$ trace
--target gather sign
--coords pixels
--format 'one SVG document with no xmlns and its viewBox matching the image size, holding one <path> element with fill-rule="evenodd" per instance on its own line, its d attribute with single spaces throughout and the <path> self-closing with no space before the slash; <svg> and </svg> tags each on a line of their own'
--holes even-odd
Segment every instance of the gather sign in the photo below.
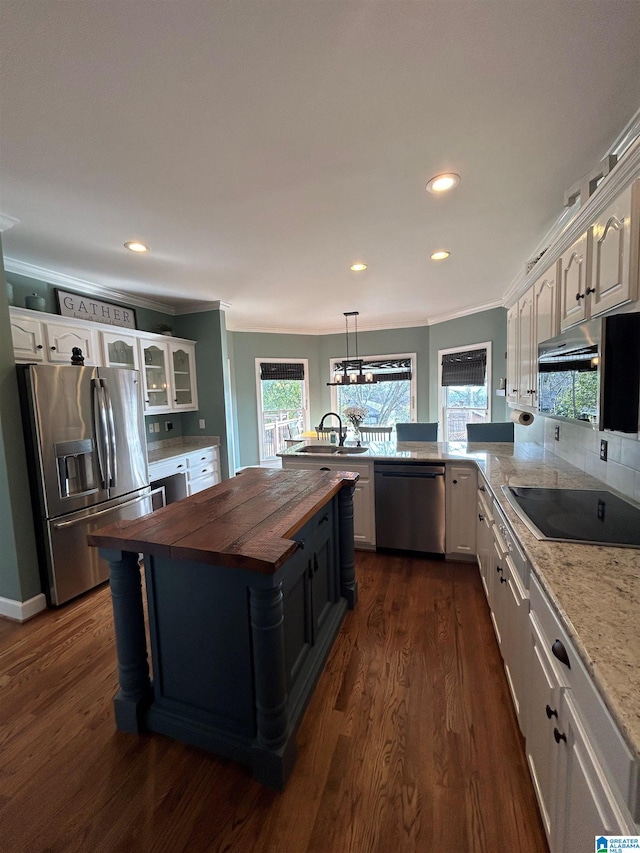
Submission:
<svg viewBox="0 0 640 853">
<path fill-rule="evenodd" d="M 71 317 L 82 320 L 134 329 L 137 329 L 135 310 L 99 300 L 92 297 L 57 289 L 56 294 L 58 305 L 58 313 L 62 316 Z"/>
</svg>

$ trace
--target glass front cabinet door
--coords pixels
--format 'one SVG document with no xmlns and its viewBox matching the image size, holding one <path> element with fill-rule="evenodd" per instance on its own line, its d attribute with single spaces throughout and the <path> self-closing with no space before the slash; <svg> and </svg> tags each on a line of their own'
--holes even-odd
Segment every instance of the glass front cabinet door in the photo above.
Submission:
<svg viewBox="0 0 640 853">
<path fill-rule="evenodd" d="M 148 413 L 153 412 L 167 412 L 172 410 L 168 377 L 169 351 L 168 344 L 160 342 L 153 342 L 142 339 L 140 343 L 142 360 L 142 373 L 144 384 L 145 411 Z"/>
<path fill-rule="evenodd" d="M 195 346 L 184 342 L 172 342 L 168 344 L 170 349 L 173 387 L 172 409 L 177 410 L 196 410 L 198 406 L 195 376 Z"/>
<path fill-rule="evenodd" d="M 109 367 L 118 367 L 130 369 L 139 369 L 138 345 L 136 337 L 112 332 L 103 332 L 101 336 L 102 337 L 103 359 L 105 365 Z"/>
</svg>

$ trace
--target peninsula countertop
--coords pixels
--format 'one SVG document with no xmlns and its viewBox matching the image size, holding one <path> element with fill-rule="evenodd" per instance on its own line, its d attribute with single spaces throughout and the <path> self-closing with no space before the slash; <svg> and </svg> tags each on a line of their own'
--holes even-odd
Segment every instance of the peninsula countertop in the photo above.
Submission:
<svg viewBox="0 0 640 853">
<path fill-rule="evenodd" d="M 355 483 L 359 477 L 356 473 L 336 472 L 283 471 L 276 469 L 253 468 L 242 471 L 240 475 L 140 518 L 128 521 L 121 521 L 89 534 L 89 543 L 100 548 L 143 553 L 273 574 L 296 551 L 297 545 L 292 538 L 301 527 L 342 489 Z"/>
<path fill-rule="evenodd" d="M 496 500 L 519 540 L 535 574 L 564 624 L 583 662 L 592 676 L 629 746 L 640 762 L 640 549 L 546 541 L 536 539 L 515 512 L 501 490 L 502 485 L 605 489 L 611 488 L 537 444 L 526 442 L 483 444 L 387 441 L 370 443 L 368 451 L 357 455 L 329 456 L 348 469 L 350 461 L 388 461 L 411 462 L 463 461 L 474 462 L 487 481 Z M 282 452 L 279 456 L 304 458 L 300 444 Z M 306 457 L 316 461 L 325 457 L 314 454 Z M 626 495 L 620 495 L 632 503 L 639 505 Z"/>
</svg>

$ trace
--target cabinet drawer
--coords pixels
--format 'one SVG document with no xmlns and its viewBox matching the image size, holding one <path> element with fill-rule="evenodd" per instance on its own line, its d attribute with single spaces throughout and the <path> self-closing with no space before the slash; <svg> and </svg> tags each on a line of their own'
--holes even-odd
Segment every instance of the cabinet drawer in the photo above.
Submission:
<svg viewBox="0 0 640 853">
<path fill-rule="evenodd" d="M 187 487 L 189 496 L 216 485 L 217 481 L 212 473 L 207 474 L 209 475 L 197 477 L 193 479 L 189 479 Z"/>
<path fill-rule="evenodd" d="M 536 577 L 532 574 L 530 586 L 530 609 L 535 615 L 549 655 L 561 683 L 570 689 L 592 738 L 592 743 L 631 811 L 636 812 L 637 783 L 635 762 L 629 749 L 593 681 Z M 558 640 L 563 644 L 569 665 L 561 662 L 553 651 L 554 645 Z"/>
<path fill-rule="evenodd" d="M 214 472 L 217 471 L 217 467 L 210 461 L 209 462 L 201 463 L 189 467 L 187 472 L 189 481 L 191 481 L 206 476 L 211 478 Z"/>
<path fill-rule="evenodd" d="M 171 459 L 160 462 L 153 463 L 149 465 L 150 479 L 155 480 L 170 476 L 177 473 L 187 473 L 187 462 L 185 457 L 172 457 Z"/>
<path fill-rule="evenodd" d="M 216 463 L 216 450 L 213 448 L 206 448 L 195 453 L 190 453 L 186 458 L 188 468 L 197 468 L 204 464 L 212 464 Z"/>
</svg>

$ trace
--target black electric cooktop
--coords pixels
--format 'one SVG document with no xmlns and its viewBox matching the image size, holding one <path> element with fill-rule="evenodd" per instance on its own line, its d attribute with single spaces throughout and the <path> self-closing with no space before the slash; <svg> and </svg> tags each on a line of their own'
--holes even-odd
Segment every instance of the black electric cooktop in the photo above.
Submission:
<svg viewBox="0 0 640 853">
<path fill-rule="evenodd" d="M 640 548 L 640 509 L 608 491 L 571 489 L 503 486 L 503 491 L 520 517 L 538 539 Z"/>
</svg>

